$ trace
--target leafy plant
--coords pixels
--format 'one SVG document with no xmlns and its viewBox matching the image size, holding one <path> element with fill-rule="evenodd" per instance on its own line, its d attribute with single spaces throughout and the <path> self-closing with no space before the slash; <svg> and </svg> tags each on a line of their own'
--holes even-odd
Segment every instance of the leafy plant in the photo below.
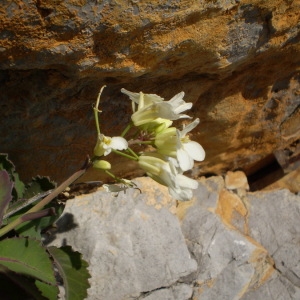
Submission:
<svg viewBox="0 0 300 300">
<path fill-rule="evenodd" d="M 59 248 L 45 246 L 42 241 L 42 232 L 53 224 L 61 214 L 64 206 L 55 199 L 62 191 L 83 174 L 90 165 L 88 159 L 82 168 L 58 187 L 46 177 L 36 176 L 31 182 L 26 185 L 20 180 L 13 164 L 6 154 L 0 154 L 0 227 L 0 270 L 1 285 L 6 287 L 0 291 L 0 298 L 20 299 L 20 297 L 34 299 L 57 299 L 59 292 L 58 286 L 63 285 L 65 292 L 65 299 L 84 299 L 87 295 L 89 273 L 87 269 L 88 265 L 82 258 L 80 253 L 73 251 L 69 245 Z"/>
</svg>

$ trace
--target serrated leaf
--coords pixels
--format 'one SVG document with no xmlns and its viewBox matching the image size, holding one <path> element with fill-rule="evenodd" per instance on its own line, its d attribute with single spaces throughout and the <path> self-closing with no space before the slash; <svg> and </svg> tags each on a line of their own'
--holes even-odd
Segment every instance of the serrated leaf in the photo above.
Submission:
<svg viewBox="0 0 300 300">
<path fill-rule="evenodd" d="M 49 177 L 41 176 L 37 176 L 33 178 L 32 178 L 31 182 L 26 185 L 26 190 L 24 194 L 24 198 L 30 198 L 42 192 L 50 190 L 55 188 L 56 187 L 56 183 L 52 181 L 51 181 Z"/>
<path fill-rule="evenodd" d="M 15 167 L 13 163 L 8 159 L 8 154 L 4 153 L 0 153 L 0 170 L 6 170 L 9 174 L 12 182 L 13 181 L 14 182 L 14 186 L 12 194 L 13 194 L 14 200 L 19 199 L 17 198 L 22 198 L 23 194 L 25 190 L 25 186 L 23 182 L 19 179 L 19 177 L 18 173 L 15 172 Z"/>
<path fill-rule="evenodd" d="M 50 285 L 40 281 L 36 280 L 35 285 L 36 283 L 36 286 L 44 297 L 49 300 L 57 300 L 59 292 L 59 290 L 57 286 Z"/>
<path fill-rule="evenodd" d="M 82 259 L 82 255 L 78 252 L 73 251 L 71 247 L 69 246 L 58 248 L 52 246 L 48 248 L 48 249 L 54 260 L 59 272 L 62 277 L 64 282 L 65 294 L 65 300 L 81 300 L 87 297 L 87 290 L 90 286 L 88 280 L 90 277 L 88 270 L 88 263 Z"/>
<path fill-rule="evenodd" d="M 0 173 L 0 227 L 2 224 L 2 222 L 4 214 L 5 213 L 10 201 L 12 200 L 11 191 L 12 193 L 13 184 L 10 180 L 8 172 L 5 170 L 1 170 Z"/>
<path fill-rule="evenodd" d="M 31 276 L 37 279 L 45 282 L 49 284 L 55 285 L 56 282 L 53 269 L 52 262 L 47 252 L 45 247 L 42 246 L 41 242 L 33 239 L 20 237 L 21 238 L 11 238 L 4 240 L 0 241 L 0 264 L 6 267 L 10 270 L 20 274 Z"/>
<path fill-rule="evenodd" d="M 16 193 L 16 197 L 14 198 L 18 199 L 23 197 L 25 190 L 25 186 L 23 182 L 19 179 L 19 177 L 18 173 L 14 172 L 15 173 L 12 173 L 14 184 L 14 189 Z"/>
</svg>

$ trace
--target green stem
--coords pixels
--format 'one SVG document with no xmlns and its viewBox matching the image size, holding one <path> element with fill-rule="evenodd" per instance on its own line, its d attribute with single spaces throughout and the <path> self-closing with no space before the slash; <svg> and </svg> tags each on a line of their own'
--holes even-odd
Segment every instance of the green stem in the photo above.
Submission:
<svg viewBox="0 0 300 300">
<path fill-rule="evenodd" d="M 131 121 L 126 127 L 123 132 L 122 131 L 121 137 L 124 137 L 130 129 L 132 126 L 133 125 Z"/>
<path fill-rule="evenodd" d="M 105 170 L 105 173 L 112 177 L 114 180 L 118 180 L 118 179 L 114 174 L 107 170 Z"/>
<path fill-rule="evenodd" d="M 100 133 L 99 116 L 98 117 L 99 111 L 100 113 L 98 106 L 99 108 L 100 101 L 100 97 L 104 88 L 107 86 L 105 84 L 101 89 L 98 95 L 95 107 L 94 108 L 94 114 L 96 126 L 97 132 L 99 137 Z"/>
<path fill-rule="evenodd" d="M 127 158 L 133 160 L 137 161 L 138 159 L 138 157 L 129 155 L 117 150 L 112 149 L 112 153 L 113 152 L 117 154 Z"/>
<path fill-rule="evenodd" d="M 20 210 L 34 203 L 35 202 L 40 200 L 46 196 L 47 196 L 54 190 L 48 190 L 48 191 L 40 193 L 31 198 L 27 199 L 19 200 L 16 202 L 10 207 L 9 208 L 6 213 L 3 217 L 3 219 L 7 219 L 10 216 L 14 214 Z"/>
<path fill-rule="evenodd" d="M 139 158 L 139 157 L 132 149 L 128 147 L 127 149 L 135 158 L 136 156 L 137 161 Z"/>
<path fill-rule="evenodd" d="M 134 140 L 131 140 L 127 143 L 130 145 L 138 144 L 153 145 L 153 141 L 142 141 L 138 139 Z"/>
<path fill-rule="evenodd" d="M 75 181 L 84 174 L 91 164 L 89 159 L 88 157 L 84 165 L 80 170 L 76 172 L 65 181 L 59 186 L 50 194 L 43 199 L 33 207 L 24 214 L 26 214 L 40 211 L 46 205 L 50 202 L 62 192 L 72 183 Z M 0 229 L 0 237 L 1 237 L 19 225 L 24 222 L 23 217 L 23 215 L 18 218 L 4 227 Z"/>
</svg>

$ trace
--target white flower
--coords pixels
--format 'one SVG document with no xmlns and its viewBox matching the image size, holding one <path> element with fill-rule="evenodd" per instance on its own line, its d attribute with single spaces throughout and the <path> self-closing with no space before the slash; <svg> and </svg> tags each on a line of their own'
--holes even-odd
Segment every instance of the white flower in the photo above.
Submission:
<svg viewBox="0 0 300 300">
<path fill-rule="evenodd" d="M 145 170 L 150 177 L 159 183 L 168 187 L 169 192 L 172 197 L 178 200 L 185 201 L 190 200 L 192 196 L 192 189 L 196 189 L 198 186 L 198 182 L 181 174 L 182 170 L 178 167 L 175 159 L 169 158 L 167 161 L 164 156 L 157 153 L 145 153 L 139 157 L 139 164 L 141 168 Z"/>
<path fill-rule="evenodd" d="M 173 127 L 168 128 L 157 134 L 155 138 L 155 145 L 157 148 L 159 153 L 173 157 L 177 158 L 180 167 L 183 171 L 191 170 L 194 164 L 194 160 L 199 161 L 204 160 L 205 156 L 205 152 L 202 146 L 198 143 L 190 140 L 187 134 L 199 124 L 200 120 L 197 118 L 191 123 L 185 127 L 181 131 Z"/>
<path fill-rule="evenodd" d="M 200 121 L 199 118 L 198 118 L 188 125 L 181 131 L 177 130 L 177 157 L 179 164 L 180 168 L 184 171 L 186 171 L 193 168 L 194 162 L 194 160 L 199 161 L 203 161 L 205 158 L 205 152 L 202 146 L 198 143 L 194 141 L 191 141 L 187 135 L 186 134 L 190 132 L 192 130 L 198 125 Z"/>
<path fill-rule="evenodd" d="M 187 201 L 191 199 L 193 195 L 193 194 L 192 190 L 198 188 L 198 183 L 197 181 L 186 176 L 180 173 L 183 171 L 177 166 L 176 161 L 175 159 L 169 158 L 169 162 L 170 168 L 172 174 L 171 178 L 172 176 L 174 184 L 175 185 L 169 186 L 169 192 L 172 197 L 178 200 Z"/>
<path fill-rule="evenodd" d="M 176 130 L 178 130 L 174 127 L 169 127 L 156 134 L 154 143 L 157 148 L 158 153 L 159 153 L 176 158 L 177 154 L 177 148 L 176 150 L 177 142 L 177 135 Z"/>
<path fill-rule="evenodd" d="M 134 104 L 138 104 L 138 109 L 136 112 L 134 107 L 133 110 L 134 112 L 131 118 L 135 126 L 140 126 L 151 122 L 159 118 L 164 119 L 171 120 L 175 120 L 183 118 L 190 118 L 189 116 L 181 113 L 191 108 L 193 103 L 187 103 L 183 100 L 184 92 L 182 92 L 174 96 L 171 100 L 167 101 L 163 101 L 164 99 L 154 94 L 133 93 L 128 91 L 124 89 L 121 89 L 122 92 L 128 95 Z"/>
<path fill-rule="evenodd" d="M 131 92 L 123 88 L 122 87 L 121 92 L 127 95 L 133 102 L 133 112 L 135 112 L 135 104 L 139 105 L 138 106 L 138 110 L 159 102 L 163 102 L 164 100 L 163 98 L 155 94 L 147 94 L 141 93 L 143 92 L 137 93 Z"/>
<path fill-rule="evenodd" d="M 122 137 L 109 137 L 102 134 L 99 134 L 98 138 L 97 143 L 94 149 L 94 153 L 96 156 L 100 156 L 104 155 L 105 156 L 109 154 L 112 150 L 112 149 L 117 150 L 124 150 L 128 148 L 128 142 Z"/>
</svg>

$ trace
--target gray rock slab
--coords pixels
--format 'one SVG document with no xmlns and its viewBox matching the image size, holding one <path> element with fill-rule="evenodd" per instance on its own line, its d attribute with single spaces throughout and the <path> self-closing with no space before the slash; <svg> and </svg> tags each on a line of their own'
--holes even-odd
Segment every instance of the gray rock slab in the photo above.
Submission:
<svg viewBox="0 0 300 300">
<path fill-rule="evenodd" d="M 151 293 L 151 294 L 144 297 L 139 298 L 139 299 L 148 300 L 190 300 L 193 294 L 193 288 L 190 286 L 186 284 L 177 284 L 169 288 L 163 288 L 155 291 Z"/>
<path fill-rule="evenodd" d="M 254 290 L 246 292 L 240 299 L 241 300 L 296 300 L 300 299 L 300 289 L 293 285 L 290 281 L 285 278 L 278 272 L 274 272 L 270 278 L 262 285 L 258 288 Z"/>
<path fill-rule="evenodd" d="M 240 232 L 225 225 L 220 217 L 214 213 L 214 208 L 218 199 L 218 190 L 223 186 L 218 177 L 204 182 L 200 182 L 199 187 L 195 192 L 195 203 L 187 210 L 182 222 L 182 230 L 187 242 L 190 251 L 197 261 L 199 266 L 197 275 L 195 279 L 195 286 L 193 299 L 218 299 L 227 300 L 238 299 L 242 295 L 244 290 L 256 284 L 265 271 L 273 267 L 268 262 L 268 254 L 265 249 L 249 239 Z"/>
<path fill-rule="evenodd" d="M 276 269 L 293 284 L 300 288 L 300 197 L 285 189 L 275 191 L 263 192 L 259 192 L 248 194 L 249 208 L 249 234 L 262 245 L 267 249 L 274 260 Z"/>
<path fill-rule="evenodd" d="M 116 198 L 108 193 L 101 191 L 92 194 L 81 196 L 67 202 L 66 207 L 61 219 L 73 220 L 74 225 L 68 224 L 63 228 L 63 221 L 58 221 L 59 230 L 55 234 L 55 239 L 51 244 L 58 246 L 65 244 L 72 245 L 74 249 L 81 252 L 90 265 L 91 281 L 91 287 L 88 292 L 88 299 L 107 299 L 112 300 L 131 299 L 139 297 L 141 293 L 146 293 L 163 287 L 167 287 L 173 284 L 181 278 L 197 270 L 197 263 L 190 255 L 180 228 L 178 218 L 165 207 L 157 209 L 152 205 L 148 205 L 149 195 L 142 194 L 137 190 L 129 189 L 125 195 L 122 191 Z M 159 200 L 159 191 L 154 189 L 154 193 Z M 68 226 L 74 228 L 68 231 Z"/>
<path fill-rule="evenodd" d="M 58 228 L 52 237 L 52 245 L 70 244 L 76 250 L 81 252 L 86 260 L 90 263 L 91 287 L 88 292 L 88 300 L 145 300 L 257 300 L 300 300 L 300 269 L 299 264 L 300 250 L 300 197 L 286 190 L 266 191 L 250 193 L 243 189 L 229 190 L 221 176 L 199 179 L 199 185 L 191 201 L 178 203 L 168 195 L 167 189 L 155 183 L 150 178 L 137 178 L 136 182 L 141 191 L 132 189 L 114 195 L 101 191 L 67 201 L 65 212 L 58 222 Z M 225 210 L 219 209 L 219 205 L 235 205 L 232 194 L 243 202 L 246 213 L 240 216 L 245 226 L 235 226 L 235 214 L 231 219 Z"/>
</svg>

